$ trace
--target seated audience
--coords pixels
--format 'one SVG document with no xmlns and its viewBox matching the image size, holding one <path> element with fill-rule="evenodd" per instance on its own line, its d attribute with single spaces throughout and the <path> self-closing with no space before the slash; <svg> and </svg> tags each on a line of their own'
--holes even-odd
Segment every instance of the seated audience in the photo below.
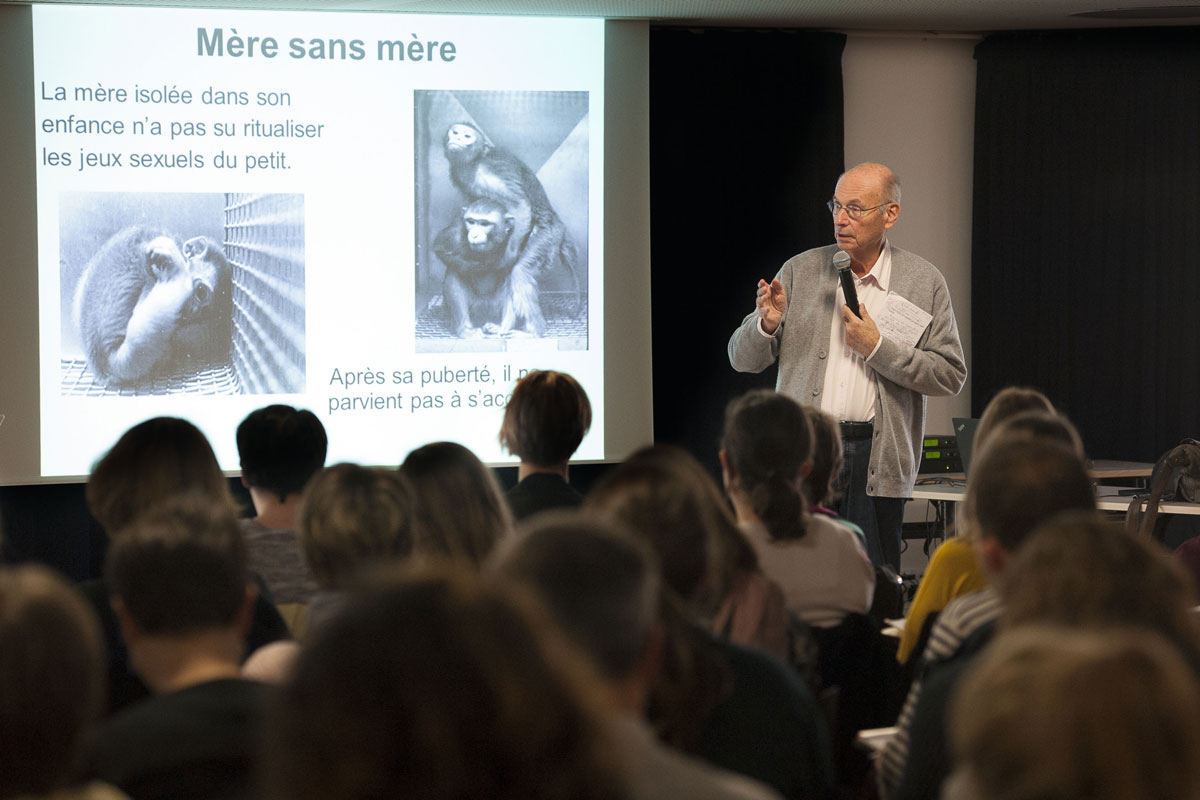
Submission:
<svg viewBox="0 0 1200 800">
<path fill-rule="evenodd" d="M 507 404 L 499 436 L 501 446 L 520 459 L 517 484 L 505 494 L 515 518 L 522 519 L 541 510 L 580 506 L 583 496 L 568 483 L 568 463 L 590 428 L 592 417 L 591 405 L 584 389 L 573 377 L 565 373 L 546 370 L 534 370 L 519 379 Z"/>
<path fill-rule="evenodd" d="M 1176 647 L 1200 678 L 1200 617 L 1194 612 L 1198 595 L 1183 570 L 1158 545 L 1129 536 L 1119 524 L 1110 522 L 1092 512 L 1065 513 L 1040 526 L 1022 546 L 1005 571 L 997 588 L 1005 606 L 1000 625 L 1005 629 L 1041 624 L 1086 628 L 1126 626 L 1152 630 Z"/>
<path fill-rule="evenodd" d="M 214 510 L 236 514 L 236 506 L 209 442 L 198 428 L 183 419 L 158 416 L 130 428 L 96 464 L 84 490 L 89 508 L 112 542 L 141 515 L 158 508 L 173 497 L 186 493 L 199 493 Z M 148 688 L 130 669 L 127 650 L 111 607 L 109 588 L 104 578 L 85 582 L 81 588 L 101 621 L 108 652 L 108 700 L 110 713 L 147 696 Z M 272 641 L 289 638 L 289 629 L 274 605 L 259 595 L 255 601 L 253 619 L 245 638 L 244 655 Z"/>
<path fill-rule="evenodd" d="M 809 689 L 786 664 L 760 651 L 724 641 L 709 632 L 713 610 L 719 604 L 736 560 L 730 544 L 739 533 L 714 483 L 692 458 L 676 448 L 658 446 L 640 451 L 608 474 L 591 490 L 583 508 L 601 519 L 622 524 L 654 550 L 662 569 L 666 598 L 664 616 L 666 643 L 662 674 L 651 695 L 648 718 L 665 742 L 719 767 L 745 775 L 770 785 L 786 798 L 823 797 L 832 785 L 829 743 L 826 730 Z"/>
<path fill-rule="evenodd" d="M 1090 479 L 1079 453 L 1058 442 L 1017 436 L 1010 440 L 998 432 L 972 464 L 964 511 L 980 561 L 989 574 L 991 584 L 1002 574 L 1014 554 L 1038 525 L 1063 511 L 1095 509 L 1095 499 Z M 940 615 L 930 635 L 921 672 L 912 685 L 899 718 L 897 735 L 885 746 L 879 765 L 879 779 L 886 795 L 897 798 L 937 797 L 943 778 L 944 731 L 938 729 L 918 740 L 912 733 L 913 718 L 923 694 L 923 685 L 944 670 L 953 674 L 978 653 L 990 638 L 1003 606 L 993 586 L 953 600 Z M 945 707 L 930 709 L 931 719 L 944 719 Z"/>
<path fill-rule="evenodd" d="M 250 570 L 263 578 L 274 602 L 291 622 L 296 623 L 303 607 L 317 588 L 308 570 L 296 532 L 298 512 L 303 490 L 310 478 L 324 466 L 327 449 L 327 438 L 322 422 L 310 411 L 277 404 L 258 409 L 250 413 L 237 428 L 236 438 L 242 471 L 242 483 L 249 491 L 256 515 L 241 521 L 246 540 Z"/>
<path fill-rule="evenodd" d="M 573 513 L 543 514 L 522 532 L 515 546 L 501 550 L 496 569 L 501 577 L 532 589 L 570 641 L 578 647 L 598 671 L 603 699 L 614 714 L 614 734 L 633 800 L 702 800 L 765 799 L 779 796 L 762 785 L 704 764 L 660 743 L 644 717 L 649 694 L 658 679 L 664 644 L 661 589 L 657 562 L 647 545 L 622 534 L 620 526 L 589 521 Z"/>
<path fill-rule="evenodd" d="M 801 406 L 789 397 L 770 390 L 756 390 L 731 402 L 727 409 L 720 456 L 726 488 L 741 527 L 754 548 L 765 574 L 782 586 L 788 610 L 804 622 L 819 627 L 837 626 L 849 613 L 870 611 L 875 584 L 875 571 L 858 537 L 825 514 L 811 514 L 801 486 L 811 466 L 812 428 Z"/>
<path fill-rule="evenodd" d="M 838 421 L 831 415 L 822 411 L 817 406 L 801 406 L 813 430 L 813 449 L 811 457 L 811 467 L 802 484 L 802 492 L 809 504 L 810 513 L 821 514 L 834 519 L 854 532 L 865 548 L 865 534 L 856 523 L 838 516 L 832 507 L 838 496 L 836 484 L 844 463 L 842 439 Z"/>
<path fill-rule="evenodd" d="M 921 637 L 926 620 L 932 614 L 938 614 L 949 602 L 957 597 L 979 591 L 987 586 L 987 576 L 977 559 L 967 530 L 965 524 L 956 531 L 956 535 L 947 539 L 935 550 L 923 575 L 907 615 L 897 651 L 897 660 L 907 662 Z M 974 453 L 980 453 L 998 426 L 1010 418 L 1033 410 L 1055 415 L 1053 406 L 1047 397 L 1036 389 L 1021 387 L 1006 387 L 995 395 L 984 410 L 974 441 Z"/>
<path fill-rule="evenodd" d="M 560 638 L 540 609 L 499 586 L 484 587 L 468 573 L 443 576 L 382 577 L 355 593 L 340 614 L 317 632 L 305 648 L 269 719 L 265 759 L 266 797 L 278 800 L 395 800 L 616 800 L 623 797 L 615 762 L 609 755 L 596 698 L 591 694 L 585 664 Z"/>
<path fill-rule="evenodd" d="M 942 797 L 952 800 L 1124 800 L 1139 798 L 1162 800 L 1198 800 L 1200 794 L 1200 715 L 1200 697 L 1195 674 L 1174 649 L 1156 635 L 1130 628 L 1100 632 L 1036 626 L 1001 634 L 965 681 L 951 710 L 950 728 L 960 769 Z"/>
<path fill-rule="evenodd" d="M 64 580 L 41 566 L 24 566 L 0 569 L 0 798 L 44 798 L 56 800 L 121 800 L 125 797 L 113 787 L 98 783 L 71 787 L 71 777 L 79 772 L 92 728 L 103 707 L 104 650 L 99 626 L 88 604 Z"/>
<path fill-rule="evenodd" d="M 1093 511 L 1059 514 L 1030 534 L 1013 557 L 995 587 L 1005 606 L 998 626 L 1005 630 L 1031 625 L 1053 625 L 1100 630 L 1128 626 L 1156 632 L 1174 646 L 1200 677 L 1200 627 L 1194 614 L 1195 594 L 1184 576 L 1161 549 L 1128 536 L 1119 525 L 1107 523 Z M 904 782 L 922 779 L 931 792 L 949 774 L 951 763 L 945 732 L 945 711 L 962 678 L 975 666 L 971 659 L 959 658 L 928 676 L 912 718 L 909 738 L 921 744 L 911 751 Z"/>
<path fill-rule="evenodd" d="M 298 520 L 300 538 L 307 562 L 320 591 L 309 600 L 305 634 L 326 622 L 343 604 L 347 590 L 363 569 L 411 556 L 414 548 L 413 536 L 415 499 L 413 490 L 405 477 L 393 471 L 342 463 L 321 470 L 311 480 L 304 494 Z"/>
<path fill-rule="evenodd" d="M 139 517 L 116 538 L 106 560 L 106 577 L 116 615 L 135 670 L 155 694 L 107 719 L 96 733 L 89 773 L 116 785 L 137 800 L 162 800 L 172 798 L 251 798 L 252 760 L 258 744 L 258 730 L 266 686 L 239 678 L 245 634 L 249 626 L 257 588 L 248 576 L 244 543 L 236 517 L 227 508 L 213 507 L 203 495 L 180 495 Z"/>
<path fill-rule="evenodd" d="M 478 567 L 497 543 L 512 533 L 512 516 L 493 474 L 469 448 L 450 442 L 436 442 L 410 452 L 399 469 L 413 487 L 416 502 L 413 523 L 413 553 L 419 557 L 455 559 Z"/>
<path fill-rule="evenodd" d="M 658 473 L 664 484 L 659 495 L 662 499 L 672 498 L 688 507 L 671 507 L 665 514 L 678 545 L 662 542 L 663 546 L 687 547 L 689 537 L 681 530 L 692 525 L 683 521 L 691 515 L 695 533 L 707 546 L 708 573 L 700 585 L 701 590 L 692 600 L 692 607 L 702 620 L 712 616 L 711 630 L 715 634 L 734 643 L 757 647 L 787 662 L 792 656 L 792 640 L 782 589 L 762 573 L 756 554 L 730 513 L 727 501 L 710 476 L 695 458 L 681 448 L 663 445 L 642 450 L 637 456 L 642 466 Z M 671 561 L 691 569 L 694 564 L 676 553 Z"/>
</svg>

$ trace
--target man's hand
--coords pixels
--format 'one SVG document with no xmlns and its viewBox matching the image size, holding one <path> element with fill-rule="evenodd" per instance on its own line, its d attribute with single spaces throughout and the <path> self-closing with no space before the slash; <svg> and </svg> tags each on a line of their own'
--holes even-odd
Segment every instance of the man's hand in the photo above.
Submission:
<svg viewBox="0 0 1200 800">
<path fill-rule="evenodd" d="M 765 280 L 759 279 L 756 296 L 756 306 L 763 331 L 768 334 L 774 334 L 778 328 L 787 306 L 786 293 L 780 281 L 775 278 L 769 285 Z"/>
<path fill-rule="evenodd" d="M 846 326 L 846 344 L 852 350 L 865 358 L 871 354 L 880 338 L 879 332 L 864 303 L 859 302 L 859 310 L 862 315 L 860 320 L 847 306 L 843 304 L 843 319 Z"/>
</svg>

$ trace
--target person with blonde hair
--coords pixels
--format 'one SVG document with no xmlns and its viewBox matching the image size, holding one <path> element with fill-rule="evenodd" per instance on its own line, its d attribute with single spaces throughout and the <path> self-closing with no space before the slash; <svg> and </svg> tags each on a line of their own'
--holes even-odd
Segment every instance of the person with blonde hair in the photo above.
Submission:
<svg viewBox="0 0 1200 800">
<path fill-rule="evenodd" d="M 1084 631 L 1058 627 L 1031 627 L 1002 633 L 964 681 L 950 712 L 950 731 L 959 766 L 943 797 L 958 800 L 1124 800 L 1139 798 L 1159 800 L 1198 800 L 1200 796 L 1200 694 L 1195 673 L 1169 644 L 1157 635 L 1133 628 Z"/>
<path fill-rule="evenodd" d="M 533 370 L 519 379 L 507 404 L 499 436 L 500 442 L 509 452 L 519 457 L 518 484 L 505 494 L 515 518 L 522 519 L 542 510 L 580 506 L 583 497 L 568 481 L 568 463 L 590 428 L 592 411 L 588 396 L 577 380 L 567 373 L 545 370 Z"/>
<path fill-rule="evenodd" d="M 305 491 L 298 514 L 298 531 L 308 565 L 320 590 L 310 599 L 302 632 L 309 632 L 329 619 L 345 601 L 347 591 L 366 567 L 407 558 L 412 554 L 414 545 L 413 531 L 416 499 L 409 481 L 398 472 L 346 463 L 340 463 L 320 470 L 310 481 Z"/>
<path fill-rule="evenodd" d="M 415 554 L 424 558 L 451 558 L 479 567 L 498 542 L 512 534 L 512 516 L 494 476 L 472 451 L 456 442 L 434 442 L 410 452 L 399 469 L 415 491 L 415 507 L 413 533 Z"/>
</svg>

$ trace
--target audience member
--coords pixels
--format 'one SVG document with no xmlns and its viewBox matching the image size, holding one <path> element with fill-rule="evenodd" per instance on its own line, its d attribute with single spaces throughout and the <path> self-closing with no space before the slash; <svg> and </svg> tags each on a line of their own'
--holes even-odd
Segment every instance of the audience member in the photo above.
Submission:
<svg viewBox="0 0 1200 800">
<path fill-rule="evenodd" d="M 237 427 L 236 438 L 242 471 L 242 483 L 249 491 L 257 515 L 241 521 L 247 544 L 249 568 L 264 580 L 274 602 L 296 624 L 300 609 L 317 589 L 306 565 L 296 532 L 298 512 L 303 490 L 311 477 L 324 466 L 327 449 L 327 437 L 321 421 L 310 410 L 299 410 L 287 405 L 277 404 L 254 410 Z"/>
<path fill-rule="evenodd" d="M 1200 620 L 1195 613 L 1196 591 L 1183 571 L 1160 546 L 1129 536 L 1119 524 L 1107 521 L 1094 512 L 1063 513 L 1037 528 L 1009 563 L 997 588 L 1005 606 L 1000 625 L 1006 629 L 1039 624 L 1086 628 L 1126 626 L 1155 631 L 1179 651 L 1200 678 Z"/>
<path fill-rule="evenodd" d="M 99 627 L 87 603 L 62 579 L 39 565 L 0 569 L 0 785 L 0 798 L 53 798 L 57 800 L 120 800 L 125 796 L 108 785 L 96 783 L 70 788 L 70 778 L 79 772 L 92 726 L 103 708 L 103 644 Z"/>
<path fill-rule="evenodd" d="M 1122 529 L 1103 520 L 1093 511 L 1060 514 L 1036 528 L 1016 552 L 995 586 L 1005 606 L 999 624 L 1004 629 L 1032 625 L 1061 625 L 1073 628 L 1107 629 L 1116 626 L 1129 626 L 1157 632 L 1176 647 L 1200 677 L 1200 631 L 1193 613 L 1194 593 L 1166 553 L 1126 535 Z M 936 789 L 935 781 L 948 776 L 951 765 L 949 750 L 945 748 L 945 712 L 963 676 L 975 666 L 973 660 L 960 657 L 927 677 L 910 726 L 910 739 L 921 744 L 912 750 L 904 779 L 905 784 L 924 775 L 924 785 Z"/>
<path fill-rule="evenodd" d="M 994 583 L 1028 535 L 1042 522 L 1063 511 L 1095 509 L 1092 484 L 1078 453 L 1057 442 L 1017 437 L 1010 441 L 1001 433 L 989 442 L 974 462 L 968 486 L 965 511 L 979 559 Z M 940 615 L 930 635 L 921 673 L 912 685 L 899 719 L 897 734 L 883 750 L 879 774 L 885 794 L 897 798 L 924 798 L 937 795 L 943 778 L 944 731 L 939 729 L 919 739 L 911 735 L 912 720 L 922 699 L 924 682 L 932 681 L 940 670 L 954 675 L 965 661 L 972 659 L 987 642 L 1003 606 L 993 586 L 953 600 Z M 945 708 L 932 708 L 932 701 L 924 701 L 930 719 L 944 719 Z"/>
<path fill-rule="evenodd" d="M 791 658 L 791 634 L 782 589 L 760 569 L 757 555 L 731 515 L 727 500 L 703 466 L 685 450 L 668 444 L 642 450 L 638 458 L 644 467 L 659 470 L 659 476 L 664 482 L 659 498 L 682 506 L 670 505 L 665 516 L 668 526 L 676 526 L 672 536 L 685 548 L 688 536 L 682 532 L 690 513 L 705 543 L 704 558 L 708 566 L 700 591 L 693 599 L 692 608 L 703 620 L 712 614 L 712 633 L 735 643 L 759 648 L 785 661 Z M 682 558 L 683 553 L 674 553 L 673 563 L 687 565 L 693 563 Z M 664 540 L 662 546 L 673 546 Z"/>
<path fill-rule="evenodd" d="M 413 486 L 416 501 L 413 525 L 413 545 L 415 554 L 422 557 L 460 560 L 478 567 L 497 543 L 509 535 L 512 529 L 512 516 L 492 472 L 468 448 L 452 442 L 437 442 L 415 449 L 405 459 L 399 470 Z"/>
<path fill-rule="evenodd" d="M 1039 390 L 1029 387 L 1008 386 L 1002 389 L 994 395 L 985 407 L 976 430 L 974 445 L 975 452 L 979 453 L 984 445 L 992 436 L 996 427 L 1007 420 L 1021 413 L 1029 411 L 1040 411 L 1053 414 L 1057 411 L 1047 396 Z"/>
<path fill-rule="evenodd" d="M 802 406 L 806 417 L 809 421 L 813 431 L 813 450 L 811 458 L 812 466 L 801 487 L 811 513 L 824 515 L 834 519 L 854 532 L 865 548 L 865 534 L 860 526 L 850 520 L 840 517 L 832 507 L 839 497 L 839 490 L 836 484 L 844 464 L 843 447 L 839 422 L 831 415 L 822 411 L 817 406 Z"/>
<path fill-rule="evenodd" d="M 269 717 L 265 765 L 267 798 L 299 800 L 420 798 L 424 800 L 612 800 L 623 797 L 614 763 L 608 752 L 596 699 L 589 692 L 585 666 L 535 607 L 499 586 L 484 587 L 468 574 L 379 579 L 349 600 L 342 612 L 318 632 L 302 652 L 294 674 Z"/>
<path fill-rule="evenodd" d="M 252 760 L 258 744 L 258 727 L 266 686 L 238 677 L 257 588 L 248 577 L 244 542 L 236 518 L 228 508 L 213 507 L 206 496 L 178 495 L 139 517 L 117 536 L 107 558 L 106 579 L 134 669 L 156 694 L 104 721 L 95 738 L 90 773 L 120 787 L 136 800 L 180 798 L 250 798 Z"/>
<path fill-rule="evenodd" d="M 720 458 L 727 492 L 733 504 L 739 524 L 756 551 L 764 572 L 782 587 L 788 610 L 806 623 L 819 627 L 835 627 L 850 613 L 865 613 L 871 608 L 876 572 L 856 535 L 826 515 L 810 514 L 801 486 L 811 466 L 813 430 L 801 406 L 789 397 L 770 390 L 755 390 L 731 402 L 727 408 Z"/>
<path fill-rule="evenodd" d="M 759 784 L 709 766 L 661 744 L 643 717 L 650 691 L 657 681 L 663 652 L 661 580 L 656 560 L 646 544 L 623 535 L 619 526 L 586 520 L 574 513 L 543 514 L 524 530 L 515 546 L 501 551 L 496 568 L 502 576 L 532 589 L 545 604 L 558 626 L 597 668 L 606 705 L 615 713 L 614 736 L 634 800 L 765 798 L 778 796 Z"/>
<path fill-rule="evenodd" d="M 966 525 L 961 525 L 953 537 L 948 538 L 935 550 L 923 575 L 906 617 L 905 624 L 897 650 L 897 659 L 902 663 L 908 661 L 918 643 L 922 641 L 926 620 L 940 613 L 950 601 L 963 595 L 979 591 L 988 585 L 987 575 L 978 561 Z M 1048 397 L 1035 389 L 1022 387 L 1006 387 L 994 396 L 983 412 L 974 442 L 975 453 L 981 453 L 998 425 L 1012 417 L 1031 411 L 1056 414 Z"/>
<path fill-rule="evenodd" d="M 959 800 L 1125 800 L 1138 797 L 1159 800 L 1197 800 L 1200 796 L 1200 714 L 1196 675 L 1161 637 L 1131 628 L 1098 632 L 1049 627 L 1016 630 L 1001 634 L 965 681 L 951 710 L 950 728 L 960 768 L 944 797 Z"/>
<path fill-rule="evenodd" d="M 592 417 L 591 405 L 583 387 L 569 374 L 547 370 L 534 370 L 519 379 L 507 404 L 499 436 L 501 445 L 520 460 L 517 485 L 507 492 L 506 498 L 516 519 L 522 519 L 541 510 L 580 506 L 583 496 L 568 483 L 568 463 L 590 428 Z"/>
<path fill-rule="evenodd" d="M 664 617 L 666 640 L 662 675 L 651 696 L 649 718 L 663 740 L 710 763 L 767 783 L 789 799 L 824 796 L 832 784 L 829 746 L 826 732 L 808 687 L 784 663 L 760 651 L 720 640 L 706 629 L 729 566 L 731 540 L 739 534 L 715 484 L 691 458 L 676 448 L 660 446 L 642 450 L 605 476 L 590 492 L 584 507 L 598 517 L 624 524 L 636 537 L 649 543 L 659 560 L 667 590 Z M 716 532 L 724 525 L 729 535 Z"/>
<path fill-rule="evenodd" d="M 299 533 L 308 565 L 320 590 L 310 599 L 306 620 L 306 633 L 328 620 L 343 604 L 347 589 L 364 568 L 412 555 L 415 500 L 413 491 L 407 479 L 397 472 L 345 463 L 324 468 L 312 478 L 304 494 L 299 512 Z"/>
<path fill-rule="evenodd" d="M 128 429 L 94 467 L 85 489 L 89 509 L 113 542 L 141 515 L 160 507 L 171 498 L 185 493 L 200 494 L 214 511 L 236 515 L 236 505 L 210 445 L 202 432 L 188 421 L 171 417 L 156 417 Z M 127 650 L 110 603 L 110 591 L 105 578 L 85 582 L 81 588 L 101 621 L 108 652 L 109 712 L 115 711 L 147 696 L 148 688 L 130 669 Z M 250 653 L 265 644 L 290 636 L 286 623 L 271 603 L 258 595 L 255 602 L 253 620 L 245 639 L 244 653 Z"/>
</svg>

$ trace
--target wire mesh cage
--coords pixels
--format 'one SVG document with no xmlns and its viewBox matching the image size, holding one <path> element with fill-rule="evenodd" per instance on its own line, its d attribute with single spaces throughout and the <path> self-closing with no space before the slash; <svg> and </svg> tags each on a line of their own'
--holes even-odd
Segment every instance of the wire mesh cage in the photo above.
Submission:
<svg viewBox="0 0 1200 800">
<path fill-rule="evenodd" d="M 304 208 L 303 195 L 227 193 L 225 207 L 225 241 L 226 255 L 233 267 L 233 369 L 244 393 L 299 393 L 304 391 L 306 382 L 305 331 Z"/>
</svg>

